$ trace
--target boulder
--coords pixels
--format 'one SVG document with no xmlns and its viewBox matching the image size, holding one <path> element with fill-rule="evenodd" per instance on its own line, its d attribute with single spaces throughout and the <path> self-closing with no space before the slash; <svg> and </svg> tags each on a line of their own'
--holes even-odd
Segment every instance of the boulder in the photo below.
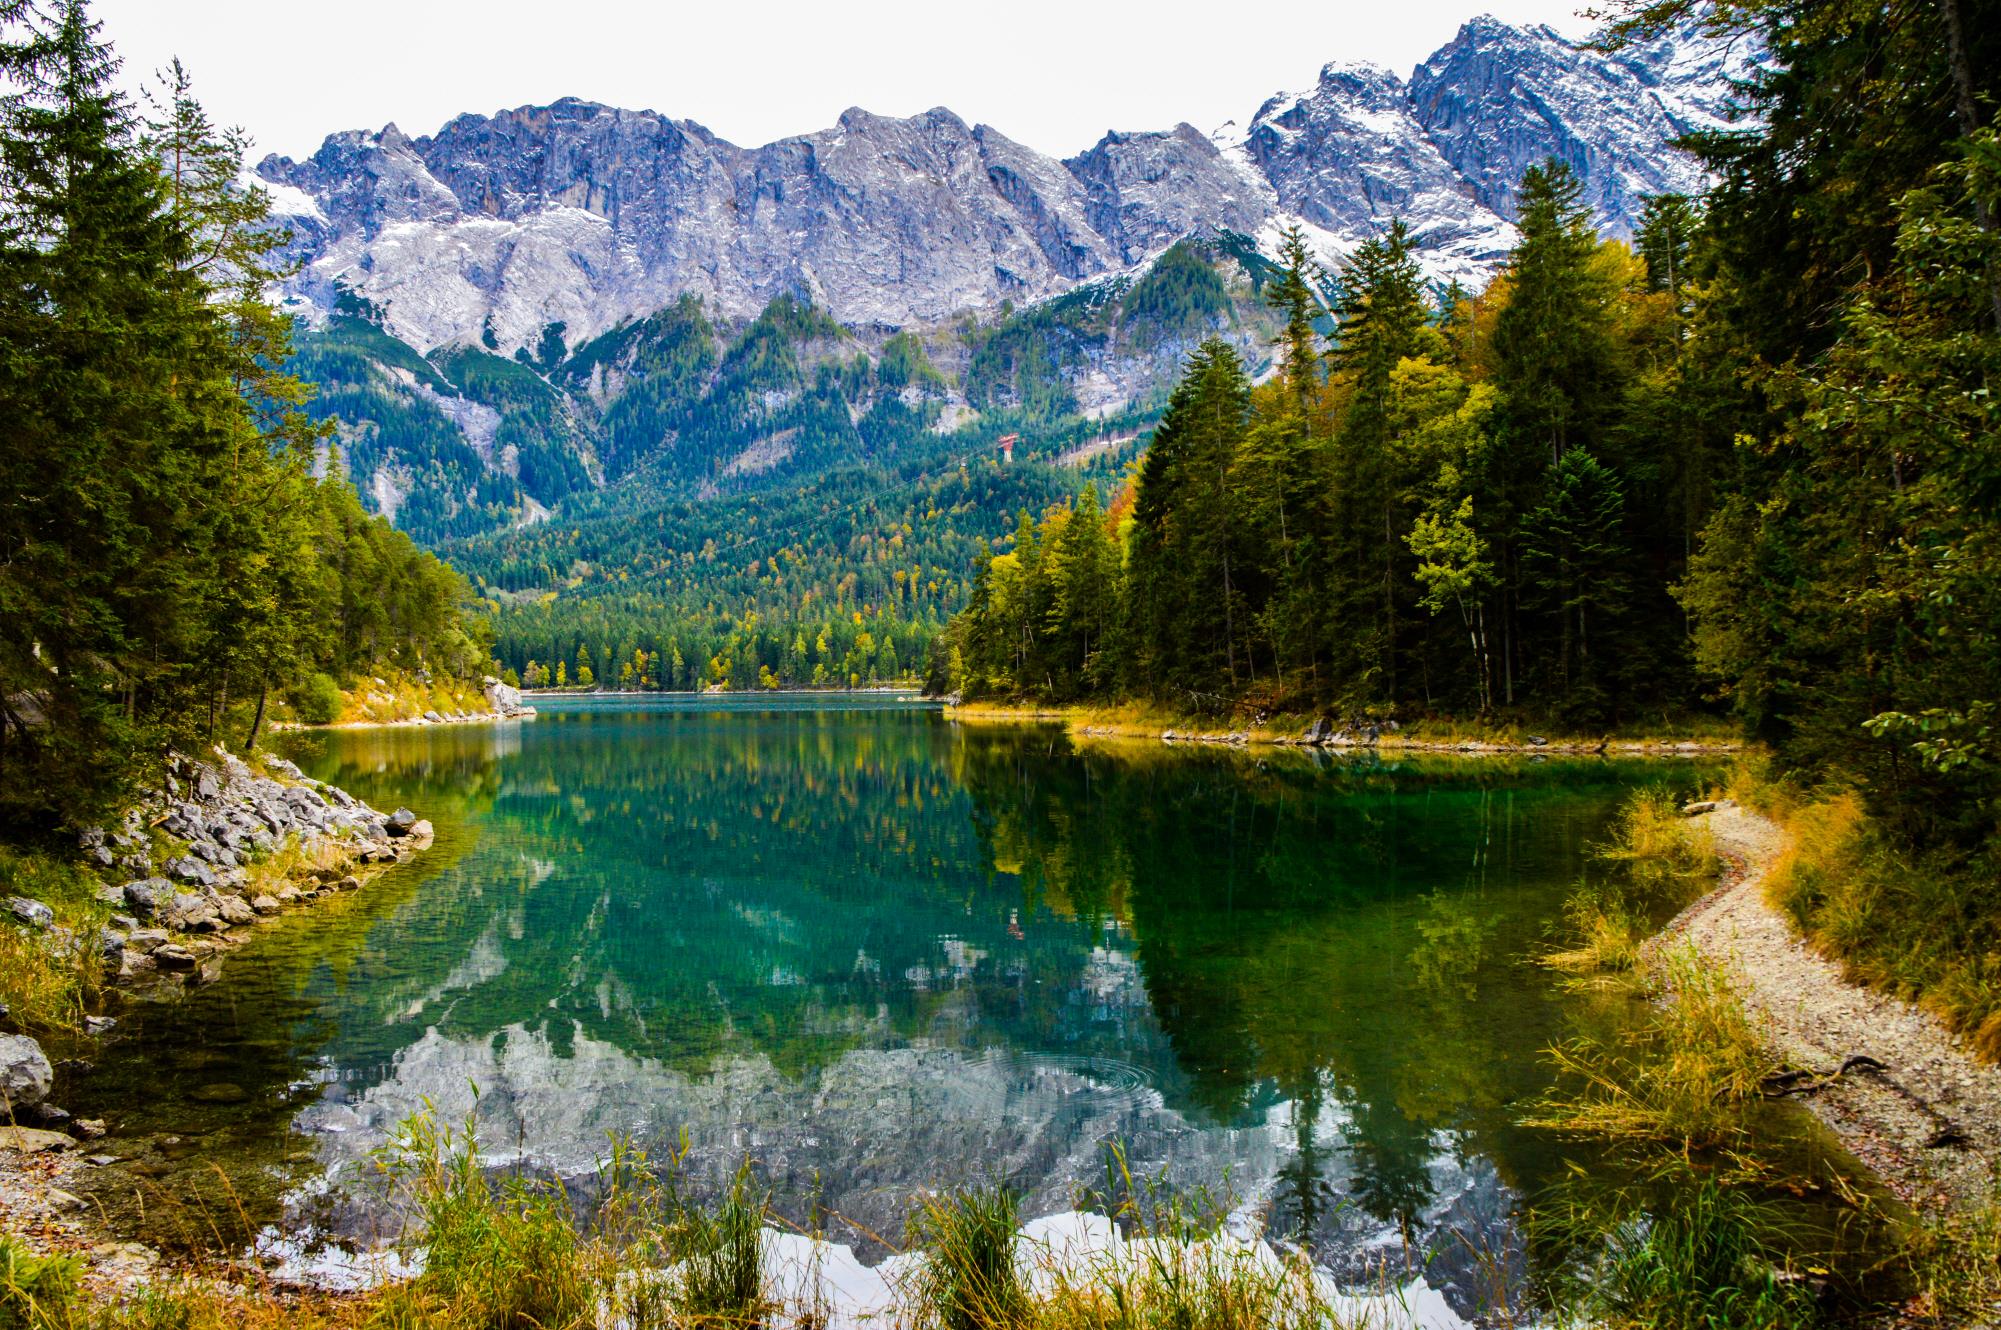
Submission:
<svg viewBox="0 0 2001 1330">
<path fill-rule="evenodd" d="M 90 1140 L 99 1139 L 105 1136 L 109 1128 L 104 1119 L 78 1119 L 72 1121 L 71 1128 L 74 1135 L 80 1139 Z"/>
<path fill-rule="evenodd" d="M 54 913 L 49 906 L 39 901 L 20 896 L 9 896 L 5 904 L 6 912 L 18 923 L 26 927 L 39 930 L 50 928 L 54 922 Z"/>
<path fill-rule="evenodd" d="M 426 722 L 433 723 L 441 723 L 444 719 L 440 713 L 435 710 L 428 710 L 423 714 L 423 718 Z"/>
<path fill-rule="evenodd" d="M 256 913 L 249 903 L 236 896 L 223 896 L 216 907 L 217 912 L 222 920 L 231 925 L 245 924 L 254 921 Z"/>
<path fill-rule="evenodd" d="M 280 902 L 269 895 L 258 895 L 249 902 L 250 909 L 259 915 L 271 915 L 277 913 L 281 908 Z"/>
<path fill-rule="evenodd" d="M 522 701 L 520 691 L 489 675 L 483 682 L 483 692 L 492 711 L 503 715 L 512 713 L 520 709 Z"/>
<path fill-rule="evenodd" d="M 201 896 L 190 893 L 175 895 L 161 903 L 158 912 L 159 922 L 167 929 L 180 932 L 207 931 L 214 927 L 218 918 L 218 912 L 215 906 Z"/>
<path fill-rule="evenodd" d="M 128 939 L 126 934 L 115 929 L 107 927 L 99 929 L 97 948 L 100 959 L 105 966 L 116 967 L 121 964 L 124 950 Z"/>
<path fill-rule="evenodd" d="M 53 1088 L 53 1068 L 36 1039 L 23 1035 L 0 1035 L 0 1107 L 9 1111 L 41 1104 Z"/>
<path fill-rule="evenodd" d="M 126 940 L 127 948 L 142 954 L 149 954 L 168 942 L 167 932 L 159 929 L 139 929 L 130 933 Z"/>
<path fill-rule="evenodd" d="M 390 836 L 399 838 L 407 835 L 418 820 L 415 814 L 406 807 L 400 807 L 386 820 L 385 829 Z"/>
<path fill-rule="evenodd" d="M 205 886 L 213 885 L 216 879 L 211 868 L 199 859 L 189 856 L 182 856 L 168 861 L 165 866 L 165 871 L 170 878 L 189 884 Z"/>
<path fill-rule="evenodd" d="M 23 1153 L 37 1153 L 69 1149 L 73 1144 L 72 1138 L 59 1132 L 14 1126 L 0 1126 L 0 1150 L 8 1150 Z"/>
<path fill-rule="evenodd" d="M 126 884 L 123 890 L 125 901 L 140 920 L 149 920 L 156 917 L 162 905 L 173 898 L 175 894 L 172 884 L 165 879 L 154 877 L 139 880 Z"/>
<path fill-rule="evenodd" d="M 169 973 L 192 973 L 196 968 L 198 963 L 194 954 L 184 946 L 169 943 L 155 948 L 152 954 L 155 963 L 161 971 Z"/>
<path fill-rule="evenodd" d="M 116 910 L 124 909 L 127 903 L 123 888 L 115 885 L 107 885 L 97 888 L 93 895 L 99 903 Z"/>
<path fill-rule="evenodd" d="M 85 1016 L 84 1021 L 85 1032 L 94 1036 L 107 1034 L 117 1023 L 115 1018 L 106 1016 Z"/>
<path fill-rule="evenodd" d="M 433 826 L 427 819 L 419 819 L 410 828 L 407 839 L 411 846 L 418 849 L 427 848 L 433 843 L 435 835 Z"/>
</svg>

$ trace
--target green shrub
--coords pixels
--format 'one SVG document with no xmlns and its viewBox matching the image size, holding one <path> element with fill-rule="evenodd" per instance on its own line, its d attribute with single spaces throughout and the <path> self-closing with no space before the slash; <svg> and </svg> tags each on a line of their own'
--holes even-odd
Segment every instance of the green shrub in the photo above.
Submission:
<svg viewBox="0 0 2001 1330">
<path fill-rule="evenodd" d="M 337 682 L 326 673 L 315 673 L 302 684 L 292 698 L 293 709 L 299 720 L 314 725 L 330 724 L 340 716 L 344 703 L 342 692 Z"/>
</svg>

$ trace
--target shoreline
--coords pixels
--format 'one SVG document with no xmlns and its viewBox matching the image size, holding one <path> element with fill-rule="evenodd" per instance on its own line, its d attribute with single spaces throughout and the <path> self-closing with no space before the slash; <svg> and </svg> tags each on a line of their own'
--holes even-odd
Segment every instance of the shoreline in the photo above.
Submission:
<svg viewBox="0 0 2001 1330">
<path fill-rule="evenodd" d="M 1788 832 L 1770 819 L 1725 800 L 1690 807 L 1690 823 L 1708 830 L 1725 865 L 1720 884 L 1675 916 L 1645 945 L 1654 951 L 1682 940 L 1725 972 L 1762 1036 L 1794 1076 L 1778 1093 L 1794 1094 L 1898 1199 L 1920 1211 L 1952 1211 L 1991 1201 L 2001 1155 L 2001 1066 L 1980 1059 L 1934 1016 L 1911 1002 L 1845 979 L 1838 963 L 1818 953 L 1764 897 L 1764 883 L 1789 846 Z"/>
<path fill-rule="evenodd" d="M 1180 745 L 1239 747 L 1282 747 L 1407 753 L 1608 756 L 1715 756 L 1753 751 L 1754 746 L 1739 740 L 1707 736 L 1699 738 L 1619 738 L 1609 735 L 1593 736 L 1518 734 L 1514 730 L 1428 735 L 1425 722 L 1415 722 L 1407 732 L 1397 721 L 1336 723 L 1321 717 L 1275 717 L 1268 722 L 1219 728 L 1215 723 L 1124 708 L 945 702 L 944 715 L 958 723 L 990 726 L 1060 724 L 1073 739 L 1124 739 Z"/>
</svg>

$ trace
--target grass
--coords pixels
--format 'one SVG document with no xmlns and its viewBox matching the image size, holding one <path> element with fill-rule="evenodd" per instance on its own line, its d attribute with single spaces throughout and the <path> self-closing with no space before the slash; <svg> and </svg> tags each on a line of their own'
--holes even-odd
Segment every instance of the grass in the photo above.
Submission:
<svg viewBox="0 0 2001 1330">
<path fill-rule="evenodd" d="M 1871 818 L 1862 797 L 1853 790 L 1835 789 L 1807 795 L 1783 789 L 1765 799 L 1789 833 L 1789 846 L 1772 868 L 1766 883 L 1768 897 L 1820 951 L 1840 962 L 1850 978 L 1916 1001 L 1963 1035 L 1984 1058 L 2001 1061 L 2001 865 L 1992 846 L 1969 858 L 1912 855 L 1897 848 Z"/>
<path fill-rule="evenodd" d="M 1572 1193 L 1539 1208 L 1533 1221 L 1541 1237 L 1577 1254 L 1577 1258 L 1560 1266 L 1554 1297 L 1576 1321 L 1611 1330 L 1801 1330 L 1824 1323 L 1807 1270 L 1794 1267 L 1784 1253 L 1800 1246 L 1778 1207 L 1678 1162 L 1643 1185 Z"/>
<path fill-rule="evenodd" d="M 0 894 L 25 896 L 48 905 L 56 916 L 53 928 L 44 931 L 18 927 L 10 920 L 0 924 L 0 999 L 14 1024 L 30 1033 L 76 1030 L 102 986 L 103 969 L 94 940 L 110 913 L 93 895 L 100 881 L 81 865 L 49 853 L 0 845 Z"/>
<path fill-rule="evenodd" d="M 407 672 L 393 671 L 384 675 L 360 677 L 341 690 L 338 709 L 330 720 L 334 725 L 379 724 L 416 718 L 433 709 L 443 714 L 487 711 L 489 706 L 477 681 L 435 677 L 428 683 Z M 301 717 L 292 714 L 289 718 L 300 722 Z"/>
<path fill-rule="evenodd" d="M 1564 915 L 1569 944 L 1541 958 L 1547 966 L 1577 974 L 1631 972 L 1639 962 L 1644 943 L 1664 921 L 1714 887 L 1720 866 L 1707 826 L 1689 824 L 1668 792 L 1658 788 L 1635 791 L 1621 808 L 1613 842 L 1595 851 L 1602 872 L 1581 881 L 1565 902 Z"/>
<path fill-rule="evenodd" d="M 1626 1144 L 1665 1144 L 1680 1154 L 1742 1145 L 1750 1134 L 1750 1109 L 1759 1102 L 1761 1083 L 1774 1064 L 1726 978 L 1686 946 L 1665 953 L 1647 969 L 1642 980 L 1647 1014 L 1634 1027 L 1618 1037 L 1585 1036 L 1557 1045 L 1548 1053 L 1561 1078 L 1560 1088 L 1542 1099 L 1526 1124 Z"/>
<path fill-rule="evenodd" d="M 64 1330 L 78 1323 L 82 1313 L 79 1297 L 84 1263 L 72 1256 L 37 1256 L 11 1237 L 0 1235 L 0 1330 Z"/>
</svg>

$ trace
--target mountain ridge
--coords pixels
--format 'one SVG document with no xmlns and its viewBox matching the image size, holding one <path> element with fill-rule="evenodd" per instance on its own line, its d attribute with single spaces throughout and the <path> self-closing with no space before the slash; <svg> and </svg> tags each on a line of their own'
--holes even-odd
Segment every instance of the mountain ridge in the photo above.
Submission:
<svg viewBox="0 0 2001 1330">
<path fill-rule="evenodd" d="M 390 331 L 422 352 L 451 343 L 533 352 L 556 325 L 567 351 L 693 292 L 724 317 L 752 317 L 780 293 L 805 296 L 849 326 L 920 327 L 1048 299 L 1092 279 L 1135 269 L 1187 235 L 1222 230 L 1268 238 L 1289 221 L 1305 223 L 1332 263 L 1396 215 L 1411 223 L 1432 274 L 1477 284 L 1513 242 L 1508 216 L 1519 168 L 1552 152 L 1577 168 L 1608 231 L 1629 231 L 1641 193 L 1698 185 L 1700 169 L 1670 146 L 1676 135 L 1729 115 L 1731 62 L 1693 31 L 1608 56 L 1542 28 L 1518 28 L 1481 16 L 1404 78 L 1366 62 L 1329 61 L 1312 89 L 1268 98 L 1241 131 L 1112 130 L 1076 156 L 1058 161 L 940 106 L 902 119 L 851 107 L 831 127 L 740 148 L 695 121 L 574 98 L 452 118 L 433 135 L 412 138 L 395 126 L 335 133 L 307 160 L 268 156 L 256 170 L 295 232 L 294 305 L 313 320 L 331 312 L 342 289 L 369 299 Z"/>
</svg>

